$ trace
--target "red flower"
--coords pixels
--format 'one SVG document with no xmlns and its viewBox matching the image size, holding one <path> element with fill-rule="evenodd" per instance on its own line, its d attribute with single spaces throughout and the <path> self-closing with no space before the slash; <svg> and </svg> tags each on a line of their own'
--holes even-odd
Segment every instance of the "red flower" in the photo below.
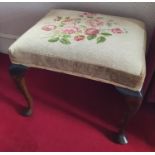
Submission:
<svg viewBox="0 0 155 155">
<path fill-rule="evenodd" d="M 99 30 L 94 28 L 89 28 L 84 32 L 88 35 L 95 35 L 99 33 Z"/>
<path fill-rule="evenodd" d="M 78 32 L 78 28 L 74 27 L 72 28 L 67 28 L 62 31 L 66 34 L 72 34 Z"/>
<path fill-rule="evenodd" d="M 119 28 L 114 28 L 110 30 L 114 33 L 120 34 L 124 32 Z"/>
<path fill-rule="evenodd" d="M 79 41 L 84 40 L 85 36 L 83 35 L 77 35 L 79 36 L 75 36 L 74 39 L 74 40 Z"/>
<path fill-rule="evenodd" d="M 42 27 L 42 30 L 49 31 L 53 30 L 57 27 L 56 26 L 49 24 L 50 25 L 46 25 Z"/>
</svg>

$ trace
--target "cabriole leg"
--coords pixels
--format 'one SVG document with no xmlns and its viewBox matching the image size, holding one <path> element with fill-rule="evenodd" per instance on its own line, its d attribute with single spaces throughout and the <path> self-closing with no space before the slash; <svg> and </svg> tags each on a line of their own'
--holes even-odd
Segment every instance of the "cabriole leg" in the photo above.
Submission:
<svg viewBox="0 0 155 155">
<path fill-rule="evenodd" d="M 141 92 L 136 92 L 125 89 L 119 88 L 117 88 L 118 91 L 124 95 L 125 95 L 125 100 L 127 107 L 126 105 L 126 110 L 124 118 L 122 122 L 119 130 L 116 136 L 116 141 L 121 144 L 127 144 L 128 142 L 128 140 L 125 134 L 125 131 L 127 127 L 129 122 L 139 109 L 141 105 L 143 100 L 143 96 Z"/>
<path fill-rule="evenodd" d="M 27 105 L 22 112 L 23 115 L 26 116 L 30 116 L 32 113 L 32 98 L 27 88 L 24 76 L 27 69 L 28 68 L 22 65 L 12 64 L 9 69 L 10 73 L 10 74 L 16 85 L 19 90 L 22 94 L 26 100 L 27 101 Z"/>
</svg>

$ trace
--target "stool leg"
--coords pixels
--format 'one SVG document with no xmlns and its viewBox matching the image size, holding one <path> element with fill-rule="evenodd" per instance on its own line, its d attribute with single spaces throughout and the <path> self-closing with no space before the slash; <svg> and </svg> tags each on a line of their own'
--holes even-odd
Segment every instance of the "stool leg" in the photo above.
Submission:
<svg viewBox="0 0 155 155">
<path fill-rule="evenodd" d="M 27 106 L 22 112 L 23 115 L 26 116 L 30 116 L 32 113 L 32 98 L 27 88 L 24 76 L 24 72 L 25 73 L 27 69 L 28 68 L 22 65 L 20 65 L 12 64 L 9 69 L 10 73 L 10 74 L 12 78 L 16 84 L 17 87 L 22 94 L 26 100 L 27 102 Z"/>
<path fill-rule="evenodd" d="M 128 142 L 128 140 L 125 134 L 125 131 L 129 123 L 129 122 L 137 112 L 141 106 L 143 100 L 143 96 L 142 96 L 141 92 L 136 92 L 130 91 L 130 92 L 125 91 L 124 93 L 125 95 L 126 109 L 124 117 L 121 123 L 120 128 L 118 132 L 115 137 L 117 142 L 120 144 L 127 144 Z M 121 93 L 123 93 L 122 91 Z"/>
<path fill-rule="evenodd" d="M 142 103 L 142 98 L 131 97 L 130 95 L 130 97 L 126 97 L 127 109 L 125 113 L 125 115 L 120 127 L 119 131 L 117 135 L 117 139 L 116 139 L 118 143 L 123 144 L 127 144 L 128 142 L 128 140 L 125 134 L 125 131 L 127 127 L 129 122 L 139 109 Z"/>
</svg>

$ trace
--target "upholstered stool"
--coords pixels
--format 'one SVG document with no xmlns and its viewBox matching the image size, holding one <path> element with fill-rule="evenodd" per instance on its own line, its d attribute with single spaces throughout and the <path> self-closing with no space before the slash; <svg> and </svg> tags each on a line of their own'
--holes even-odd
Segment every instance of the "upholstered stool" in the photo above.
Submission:
<svg viewBox="0 0 155 155">
<path fill-rule="evenodd" d="M 24 79 L 24 73 L 27 67 L 35 67 L 82 77 L 114 85 L 118 90 L 126 96 L 128 105 L 128 111 L 117 135 L 118 142 L 123 144 L 128 142 L 124 132 L 124 131 L 129 119 L 139 108 L 142 102 L 143 97 L 142 90 L 146 72 L 145 56 L 146 44 L 146 33 L 144 23 L 134 19 L 85 12 L 59 9 L 53 9 L 44 17 L 30 29 L 19 38 L 9 49 L 9 55 L 13 64 L 10 68 L 10 72 L 27 101 L 28 105 L 24 112 L 25 115 L 30 115 L 32 112 L 32 99 L 26 87 Z"/>
</svg>

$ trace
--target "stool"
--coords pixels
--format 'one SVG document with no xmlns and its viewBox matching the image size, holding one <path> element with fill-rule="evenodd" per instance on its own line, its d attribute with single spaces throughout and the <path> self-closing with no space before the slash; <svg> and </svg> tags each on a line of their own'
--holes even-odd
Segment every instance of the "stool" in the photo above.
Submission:
<svg viewBox="0 0 155 155">
<path fill-rule="evenodd" d="M 124 132 L 130 118 L 135 114 L 142 104 L 143 98 L 142 89 L 146 73 L 145 53 L 146 49 L 146 30 L 143 22 L 133 19 L 86 12 L 60 9 L 53 9 L 44 17 L 18 39 L 9 49 L 9 54 L 12 64 L 10 68 L 10 72 L 19 89 L 27 101 L 27 106 L 24 110 L 24 115 L 28 116 L 32 114 L 32 98 L 26 86 L 24 78 L 24 74 L 27 68 L 34 67 L 68 74 L 90 79 L 106 83 L 111 84 L 121 93 L 125 96 L 128 108 L 116 137 L 117 142 L 121 144 L 126 144 L 128 141 Z"/>
</svg>

